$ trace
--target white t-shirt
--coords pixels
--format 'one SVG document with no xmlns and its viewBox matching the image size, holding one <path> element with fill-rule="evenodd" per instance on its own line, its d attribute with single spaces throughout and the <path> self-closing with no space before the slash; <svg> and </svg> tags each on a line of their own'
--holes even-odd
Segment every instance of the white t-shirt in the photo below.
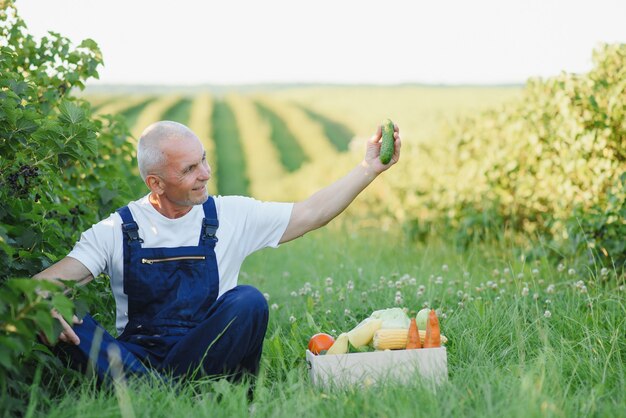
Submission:
<svg viewBox="0 0 626 418">
<path fill-rule="evenodd" d="M 218 240 L 215 249 L 220 280 L 218 297 L 236 286 L 240 269 L 246 256 L 265 247 L 278 247 L 279 241 L 287 227 L 291 214 L 293 203 L 263 202 L 251 198 L 239 196 L 216 196 L 215 201 L 219 224 L 216 236 Z M 79 260 L 95 277 L 104 272 L 110 277 L 111 288 L 116 302 L 116 326 L 118 333 L 122 332 L 128 321 L 128 298 L 123 289 L 123 241 L 121 225 L 121 218 L 116 212 L 94 225 L 82 234 L 80 239 L 68 256 Z M 149 201 L 147 196 L 128 204 L 128 206 L 139 229 L 139 235 L 143 240 L 142 247 L 147 248 L 165 247 L 198 246 L 204 212 L 202 205 L 196 205 L 185 215 L 176 219 L 167 218 L 158 212 Z"/>
</svg>

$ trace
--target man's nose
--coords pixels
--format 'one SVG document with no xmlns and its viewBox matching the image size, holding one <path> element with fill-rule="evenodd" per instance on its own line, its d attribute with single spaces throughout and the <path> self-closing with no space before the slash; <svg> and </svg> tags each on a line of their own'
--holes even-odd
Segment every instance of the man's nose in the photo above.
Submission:
<svg viewBox="0 0 626 418">
<path fill-rule="evenodd" d="M 207 164 L 201 166 L 201 170 L 200 173 L 199 178 L 204 181 L 208 181 L 210 179 L 211 175 L 211 169 L 209 165 Z"/>
</svg>

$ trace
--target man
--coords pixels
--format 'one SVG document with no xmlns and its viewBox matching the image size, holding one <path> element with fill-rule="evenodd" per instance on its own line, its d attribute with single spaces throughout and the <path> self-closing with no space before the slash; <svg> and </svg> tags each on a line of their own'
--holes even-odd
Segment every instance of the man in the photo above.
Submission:
<svg viewBox="0 0 626 418">
<path fill-rule="evenodd" d="M 207 375 L 225 374 L 238 377 L 246 373 L 257 374 L 268 317 L 267 304 L 262 294 L 252 286 L 236 285 L 239 270 L 246 256 L 264 247 L 275 247 L 323 226 L 343 211 L 364 188 L 399 159 L 401 142 L 395 126 L 395 151 L 390 163 L 384 165 L 379 161 L 381 132 L 380 127 L 368 142 L 365 158 L 347 175 L 303 201 L 295 203 L 262 202 L 241 196 L 210 197 L 205 185 L 212 175 L 202 143 L 190 129 L 176 122 L 163 121 L 149 126 L 140 137 L 137 156 L 140 173 L 150 191 L 147 196 L 120 209 L 85 232 L 70 254 L 34 277 L 53 281 L 58 278 L 86 282 L 104 272 L 108 274 L 116 303 L 116 327 L 119 335 L 117 339 L 106 332 L 89 315 L 70 326 L 58 313 L 52 312 L 63 326 L 56 349 L 69 357 L 74 366 L 84 370 L 89 361 L 102 381 L 110 374 L 111 352 L 117 352 L 126 373 L 143 374 L 151 370 L 181 376 L 197 371 Z"/>
</svg>

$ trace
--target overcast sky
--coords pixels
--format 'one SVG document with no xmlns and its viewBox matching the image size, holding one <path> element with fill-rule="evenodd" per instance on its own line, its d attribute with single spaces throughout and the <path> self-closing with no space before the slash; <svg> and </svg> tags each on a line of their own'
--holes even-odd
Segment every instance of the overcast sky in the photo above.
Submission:
<svg viewBox="0 0 626 418">
<path fill-rule="evenodd" d="M 548 77 L 562 72 L 582 72 L 590 70 L 592 50 L 602 42 L 626 42 L 626 0 L 532 0 L 518 1 L 496 0 L 418 0 L 411 1 L 323 0 L 310 1 L 264 0 L 247 1 L 239 0 L 171 0 L 19 0 L 15 3 L 33 35 L 42 36 L 50 29 L 70 38 L 77 44 L 83 39 L 92 37 L 101 47 L 105 62 L 100 74 L 102 83 L 147 84 L 231 84 L 277 82 L 382 83 L 521 83 L 533 76 Z"/>
</svg>

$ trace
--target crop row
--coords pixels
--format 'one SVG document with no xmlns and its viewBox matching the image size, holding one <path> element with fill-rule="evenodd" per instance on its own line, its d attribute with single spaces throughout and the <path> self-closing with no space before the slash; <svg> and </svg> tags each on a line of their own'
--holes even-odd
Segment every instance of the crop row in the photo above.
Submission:
<svg viewBox="0 0 626 418">
<path fill-rule="evenodd" d="M 99 114 L 119 114 L 124 117 L 134 138 L 138 138 L 145 127 L 159 120 L 172 120 L 189 126 L 203 142 L 213 174 L 209 187 L 210 193 L 251 195 L 258 198 L 270 199 L 285 195 L 281 190 L 283 180 L 299 170 L 306 164 L 333 159 L 339 152 L 346 150 L 352 135 L 351 131 L 339 122 L 303 106 L 274 100 L 267 96 L 248 97 L 234 94 L 217 100 L 205 93 L 189 97 L 173 95 L 147 96 L 143 95 L 95 96 L 90 98 L 94 111 Z"/>
</svg>

